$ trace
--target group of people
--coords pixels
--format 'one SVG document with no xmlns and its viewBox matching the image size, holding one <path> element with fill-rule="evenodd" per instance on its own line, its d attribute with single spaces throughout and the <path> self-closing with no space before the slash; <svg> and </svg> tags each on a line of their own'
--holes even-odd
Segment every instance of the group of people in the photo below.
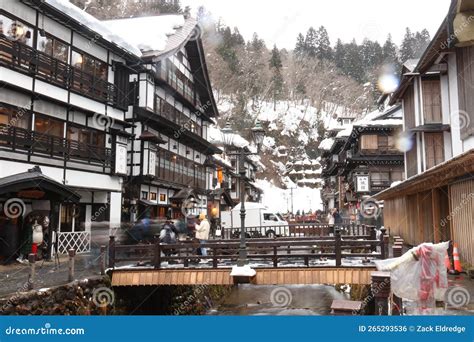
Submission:
<svg viewBox="0 0 474 342">
<path fill-rule="evenodd" d="M 330 210 L 327 216 L 328 225 L 332 231 L 333 234 L 334 232 L 334 227 L 337 226 L 341 225 L 343 221 L 342 217 L 340 214 L 338 209 L 336 208 L 334 208 Z"/>
<path fill-rule="evenodd" d="M 198 254 L 203 256 L 207 256 L 207 249 L 201 245 L 205 244 L 209 239 L 210 229 L 210 224 L 205 213 L 201 213 L 198 218 L 194 224 L 194 236 L 200 243 L 200 247 L 197 252 Z M 168 217 L 162 228 L 160 232 L 160 240 L 162 243 L 171 244 L 176 243 L 179 232 L 175 225 L 171 219 L 171 217 Z"/>
</svg>

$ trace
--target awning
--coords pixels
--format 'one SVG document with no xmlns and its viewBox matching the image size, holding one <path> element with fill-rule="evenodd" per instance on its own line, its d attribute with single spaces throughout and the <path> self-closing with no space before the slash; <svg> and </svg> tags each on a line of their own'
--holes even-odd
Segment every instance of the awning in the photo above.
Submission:
<svg viewBox="0 0 474 342">
<path fill-rule="evenodd" d="M 44 199 L 52 199 L 64 202 L 72 202 L 76 203 L 80 201 L 81 196 L 65 185 L 58 182 L 51 178 L 44 175 L 39 166 L 36 166 L 26 172 L 21 173 L 2 178 L 0 178 L 0 196 L 9 194 L 10 195 L 16 196 L 21 198 L 21 192 L 31 191 L 44 192 Z"/>
<path fill-rule="evenodd" d="M 218 198 L 219 199 L 223 198 L 227 205 L 230 206 L 234 206 L 235 204 L 230 195 L 229 192 L 224 189 L 220 188 L 220 189 L 211 190 L 210 192 L 210 196 L 214 196 L 214 198 Z"/>
<path fill-rule="evenodd" d="M 154 202 L 147 200 L 141 199 L 137 202 L 140 202 L 138 203 L 146 206 L 155 206 L 158 204 Z"/>
<path fill-rule="evenodd" d="M 471 177 L 474 172 L 474 149 L 470 149 L 470 150 L 438 165 L 408 179 L 375 195 L 374 197 L 379 200 L 384 200 L 402 196 L 410 195 L 429 190 L 446 185 L 462 177 Z"/>
<path fill-rule="evenodd" d="M 171 197 L 170 196 L 170 200 L 179 200 L 177 201 L 185 200 L 191 197 L 193 197 L 197 198 L 198 196 L 198 195 L 195 190 L 196 189 L 190 188 L 185 188 L 180 190 Z"/>
</svg>

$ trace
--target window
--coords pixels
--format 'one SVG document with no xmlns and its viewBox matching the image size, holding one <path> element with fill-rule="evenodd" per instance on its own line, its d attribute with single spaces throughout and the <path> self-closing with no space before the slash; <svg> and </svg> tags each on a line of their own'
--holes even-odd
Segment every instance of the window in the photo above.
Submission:
<svg viewBox="0 0 474 342">
<path fill-rule="evenodd" d="M 388 172 L 372 172 L 371 175 L 371 180 L 373 185 L 388 185 L 388 184 L 390 181 L 390 173 Z"/>
<path fill-rule="evenodd" d="M 18 110 L 11 108 L 4 107 L 0 107 L 0 125 L 8 125 L 26 129 L 30 130 L 30 118 L 31 116 L 29 112 L 25 110 Z"/>
<path fill-rule="evenodd" d="M 264 213 L 263 215 L 263 219 L 267 221 L 278 221 L 278 219 L 274 214 L 268 213 Z"/>
<path fill-rule="evenodd" d="M 42 133 L 40 134 L 50 135 L 61 138 L 64 136 L 64 125 L 63 121 L 49 117 L 44 116 L 36 114 L 35 117 L 35 132 Z"/>
<path fill-rule="evenodd" d="M 71 65 L 76 68 L 90 75 L 103 80 L 107 80 L 107 65 L 106 63 L 86 54 L 73 50 L 72 55 Z"/>
<path fill-rule="evenodd" d="M 443 162 L 444 160 L 444 154 L 443 133 L 424 133 L 425 142 L 426 164 L 426 169 L 428 169 Z"/>
<path fill-rule="evenodd" d="M 82 127 L 73 125 L 69 125 L 67 132 L 67 139 L 73 141 L 90 145 L 102 148 L 105 148 L 105 132 L 98 131 L 87 127 Z"/>
<path fill-rule="evenodd" d="M 68 45 L 51 36 L 47 35 L 42 37 L 38 32 L 38 50 L 46 54 L 63 62 L 67 63 L 68 59 L 68 55 L 69 49 Z"/>
<path fill-rule="evenodd" d="M 402 171 L 391 171 L 390 174 L 391 182 L 400 181 L 402 181 L 404 177 Z"/>
<path fill-rule="evenodd" d="M 159 198 L 160 202 L 166 202 L 166 194 L 160 194 Z"/>
<path fill-rule="evenodd" d="M 12 40 L 31 46 L 33 45 L 33 28 L 24 24 L 19 21 L 11 19 L 3 15 L 0 15 L 0 33 Z"/>
<path fill-rule="evenodd" d="M 144 191 L 142 191 L 141 194 L 141 199 L 144 200 L 148 200 L 148 192 Z"/>
<path fill-rule="evenodd" d="M 424 123 L 442 123 L 441 104 L 441 99 L 440 80 L 422 80 L 423 102 L 423 107 Z"/>
<path fill-rule="evenodd" d="M 361 138 L 361 149 L 364 150 L 377 150 L 378 146 L 378 135 L 362 135 Z"/>
<path fill-rule="evenodd" d="M 155 201 L 157 200 L 157 193 L 155 192 L 150 192 L 150 200 Z"/>
</svg>

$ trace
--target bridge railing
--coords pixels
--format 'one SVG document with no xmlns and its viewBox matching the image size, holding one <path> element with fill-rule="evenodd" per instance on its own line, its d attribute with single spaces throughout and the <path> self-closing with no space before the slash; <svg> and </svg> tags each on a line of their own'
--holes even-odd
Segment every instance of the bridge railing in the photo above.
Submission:
<svg viewBox="0 0 474 342">
<path fill-rule="evenodd" d="M 265 238 L 249 239 L 246 243 L 248 259 L 252 264 L 261 263 L 262 267 L 267 267 L 271 265 L 276 268 L 282 266 L 282 261 L 286 261 L 286 265 L 305 267 L 323 265 L 319 261 L 324 260 L 324 266 L 343 267 L 343 259 L 349 257 L 353 258 L 378 259 L 383 259 L 387 257 L 388 242 L 383 228 L 379 239 L 353 237 L 341 235 L 341 230 L 336 229 L 334 236 L 314 237 L 284 238 L 269 239 Z M 198 263 L 203 259 L 211 259 L 213 268 L 236 262 L 238 258 L 240 244 L 240 240 L 212 240 L 202 244 L 197 241 L 189 241 L 172 244 L 164 244 L 157 241 L 153 244 L 125 245 L 116 245 L 114 237 L 111 237 L 109 245 L 109 267 L 114 268 L 118 262 L 140 262 L 144 265 L 150 265 L 161 269 L 163 262 L 181 264 L 186 268 Z M 199 255 L 197 250 L 202 247 L 207 249 L 208 256 Z M 328 260 L 334 260 L 330 265 Z"/>
<path fill-rule="evenodd" d="M 245 228 L 247 238 L 276 237 L 301 237 L 328 236 L 334 233 L 334 228 L 340 228 L 342 236 L 353 236 L 370 237 L 372 231 L 376 228 L 372 226 L 356 224 L 345 224 L 332 227 L 326 224 L 316 224 L 306 223 L 298 224 L 293 223 L 285 225 L 259 226 L 247 227 Z M 236 239 L 240 237 L 240 227 L 235 227 L 233 228 L 223 228 L 221 238 L 226 239 Z"/>
</svg>

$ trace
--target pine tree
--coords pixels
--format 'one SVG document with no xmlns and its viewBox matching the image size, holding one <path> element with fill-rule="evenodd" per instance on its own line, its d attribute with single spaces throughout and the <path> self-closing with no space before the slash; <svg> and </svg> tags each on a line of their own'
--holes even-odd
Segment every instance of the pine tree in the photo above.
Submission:
<svg viewBox="0 0 474 342">
<path fill-rule="evenodd" d="M 316 30 L 312 27 L 310 27 L 307 32 L 306 35 L 304 45 L 305 47 L 304 52 L 305 50 L 305 55 L 311 58 L 312 58 L 316 57 L 317 53 L 317 35 Z"/>
<path fill-rule="evenodd" d="M 400 59 L 402 63 L 405 63 L 406 61 L 415 57 L 414 44 L 414 36 L 409 28 L 407 26 L 406 30 L 402 44 L 400 50 Z"/>
<path fill-rule="evenodd" d="M 331 48 L 329 36 L 327 31 L 324 26 L 320 26 L 318 30 L 317 32 L 316 30 L 316 38 L 315 40 L 316 44 L 315 48 L 316 52 L 316 56 L 320 59 L 331 60 L 332 58 L 332 50 Z"/>
<path fill-rule="evenodd" d="M 429 44 L 430 40 L 430 36 L 429 32 L 425 29 L 424 28 L 421 32 L 417 32 L 414 36 L 413 47 L 414 53 L 414 57 L 417 58 L 421 57 L 426 48 Z"/>
<path fill-rule="evenodd" d="M 337 67 L 342 70 L 343 70 L 344 66 L 345 51 L 345 47 L 341 40 L 342 39 L 338 39 L 334 50 L 334 62 Z"/>
<path fill-rule="evenodd" d="M 300 33 L 299 33 L 297 37 L 297 40 L 296 45 L 294 51 L 296 57 L 301 58 L 305 55 L 306 48 L 304 36 Z"/>
<path fill-rule="evenodd" d="M 269 67 L 272 72 L 272 81 L 271 79 L 274 105 L 274 110 L 276 110 L 276 101 L 281 98 L 283 91 L 283 77 L 281 71 L 283 66 L 280 54 L 280 52 L 274 44 L 269 62 Z"/>
<path fill-rule="evenodd" d="M 394 66 L 398 69 L 399 65 L 399 64 L 396 45 L 393 43 L 392 39 L 391 34 L 389 34 L 382 48 L 383 60 L 385 64 L 390 64 Z"/>
</svg>

